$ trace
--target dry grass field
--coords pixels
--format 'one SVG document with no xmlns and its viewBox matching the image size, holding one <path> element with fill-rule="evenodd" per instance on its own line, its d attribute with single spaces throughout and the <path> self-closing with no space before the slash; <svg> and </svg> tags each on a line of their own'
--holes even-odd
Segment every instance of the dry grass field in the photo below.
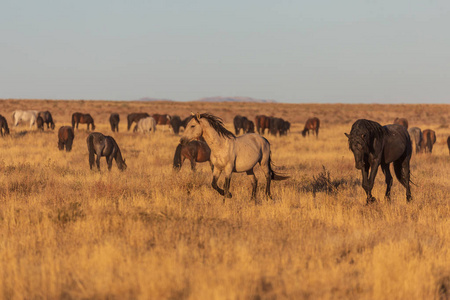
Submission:
<svg viewBox="0 0 450 300">
<path fill-rule="evenodd" d="M 11 129 L 11 135 L 0 140 L 0 298 L 5 299 L 430 299 L 450 296 L 450 156 L 445 142 L 450 133 L 450 105 L 389 105 L 210 103 L 16 100 L 2 100 L 0 104 L 0 114 L 5 116 L 12 128 L 11 112 L 16 109 L 51 110 L 56 123 L 56 130 L 41 133 L 24 125 Z M 187 162 L 178 174 L 172 170 L 172 160 L 179 136 L 159 130 L 152 136 L 126 132 L 126 114 L 140 111 L 175 114 L 185 117 L 192 111 L 209 112 L 222 117 L 230 130 L 233 116 L 238 113 L 253 118 L 257 113 L 282 117 L 294 123 L 288 137 L 269 137 L 276 169 L 291 176 L 289 180 L 272 183 L 273 201 L 263 198 L 265 183 L 261 170 L 257 170 L 259 206 L 250 201 L 251 183 L 245 174 L 234 174 L 231 183 L 232 198 L 223 202 L 221 196 L 210 187 L 211 171 L 208 164 L 198 164 L 196 173 L 192 173 Z M 398 116 L 407 118 L 410 125 L 436 130 L 437 140 L 432 155 L 412 155 L 413 203 L 406 204 L 404 188 L 394 179 L 391 204 L 384 201 L 384 177 L 380 170 L 373 190 L 378 203 L 365 207 L 365 195 L 344 132 L 349 132 L 352 124 L 357 118 L 367 118 L 386 124 Z M 113 136 L 121 148 L 129 169 L 121 173 L 114 162 L 112 172 L 107 171 L 105 158 L 101 162 L 101 172 L 89 171 L 85 124 L 76 130 L 73 151 L 68 153 L 57 150 L 57 128 L 70 124 L 70 116 L 74 111 L 89 112 L 94 117 L 98 131 Z M 319 138 L 301 137 L 304 121 L 313 115 L 323 120 Z M 120 133 L 111 134 L 108 122 L 110 112 L 121 113 Z"/>
</svg>

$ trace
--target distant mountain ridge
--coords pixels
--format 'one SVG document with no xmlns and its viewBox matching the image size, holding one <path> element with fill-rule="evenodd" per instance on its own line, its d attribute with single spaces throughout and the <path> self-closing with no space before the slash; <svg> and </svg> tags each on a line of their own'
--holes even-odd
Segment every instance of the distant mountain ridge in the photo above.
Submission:
<svg viewBox="0 0 450 300">
<path fill-rule="evenodd" d="M 208 97 L 202 98 L 195 101 L 204 102 L 245 102 L 264 103 L 276 103 L 276 101 L 275 100 L 257 99 L 249 97 L 224 97 L 218 96 L 216 97 Z"/>
</svg>

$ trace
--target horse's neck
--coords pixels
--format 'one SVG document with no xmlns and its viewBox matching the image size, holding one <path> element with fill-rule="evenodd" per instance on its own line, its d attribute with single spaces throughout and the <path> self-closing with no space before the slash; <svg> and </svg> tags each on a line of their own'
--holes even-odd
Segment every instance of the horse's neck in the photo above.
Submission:
<svg viewBox="0 0 450 300">
<path fill-rule="evenodd" d="M 207 121 L 203 121 L 202 124 L 203 133 L 203 137 L 205 141 L 210 148 L 212 153 L 218 153 L 222 151 L 223 151 L 223 149 L 227 148 L 227 141 L 228 139 L 222 136 L 220 136 L 218 132 L 207 123 Z"/>
</svg>

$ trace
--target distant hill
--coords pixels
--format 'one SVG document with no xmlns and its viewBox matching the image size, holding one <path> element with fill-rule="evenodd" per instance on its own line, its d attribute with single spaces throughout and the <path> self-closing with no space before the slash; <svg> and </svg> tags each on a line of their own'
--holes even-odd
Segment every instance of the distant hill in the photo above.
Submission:
<svg viewBox="0 0 450 300">
<path fill-rule="evenodd" d="M 249 97 L 222 97 L 218 96 L 216 97 L 208 97 L 200 99 L 194 101 L 205 102 L 245 102 L 264 103 L 276 103 L 276 101 L 274 100 L 257 99 Z"/>
<path fill-rule="evenodd" d="M 146 97 L 144 97 L 137 100 L 138 101 L 146 101 L 150 102 L 153 101 L 168 101 L 173 102 L 173 100 L 167 99 L 161 99 Z"/>
</svg>

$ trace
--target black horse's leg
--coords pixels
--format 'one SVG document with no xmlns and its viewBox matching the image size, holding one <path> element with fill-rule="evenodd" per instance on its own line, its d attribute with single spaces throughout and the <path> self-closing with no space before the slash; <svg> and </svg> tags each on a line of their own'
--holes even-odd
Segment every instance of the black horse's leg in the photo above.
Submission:
<svg viewBox="0 0 450 300">
<path fill-rule="evenodd" d="M 196 170 L 196 163 L 194 158 L 190 158 L 191 169 L 194 173 Z"/>
<path fill-rule="evenodd" d="M 412 197 L 410 187 L 410 162 L 409 158 L 406 158 L 402 160 L 404 161 L 395 161 L 394 163 L 394 167 L 395 173 L 397 178 L 400 182 L 406 189 L 406 199 L 409 203 L 412 199 Z"/>
<path fill-rule="evenodd" d="M 252 169 L 248 171 L 247 170 L 247 175 L 251 176 L 252 184 L 252 191 L 251 200 L 254 200 L 256 206 L 257 202 L 256 199 L 257 183 L 257 179 L 254 173 L 253 169 Z"/>
<path fill-rule="evenodd" d="M 392 185 L 393 181 L 393 177 L 392 176 L 389 168 L 389 164 L 382 164 L 381 167 L 383 172 L 385 176 L 385 182 L 387 186 L 385 196 L 386 200 L 390 201 L 390 192 Z"/>
<path fill-rule="evenodd" d="M 371 192 L 373 185 L 374 184 L 371 185 L 369 180 L 368 175 L 370 167 L 367 163 L 362 170 L 362 186 L 366 193 L 367 198 L 366 199 L 366 204 L 369 204 L 376 201 L 376 199 L 372 196 Z"/>
<path fill-rule="evenodd" d="M 218 179 L 222 171 L 216 168 L 215 168 L 213 172 L 212 186 L 215 190 L 219 192 L 219 194 L 223 196 L 225 194 L 223 189 L 219 188 L 217 184 Z"/>
<path fill-rule="evenodd" d="M 100 172 L 100 161 L 101 155 L 97 155 L 96 162 L 97 168 Z"/>
</svg>

